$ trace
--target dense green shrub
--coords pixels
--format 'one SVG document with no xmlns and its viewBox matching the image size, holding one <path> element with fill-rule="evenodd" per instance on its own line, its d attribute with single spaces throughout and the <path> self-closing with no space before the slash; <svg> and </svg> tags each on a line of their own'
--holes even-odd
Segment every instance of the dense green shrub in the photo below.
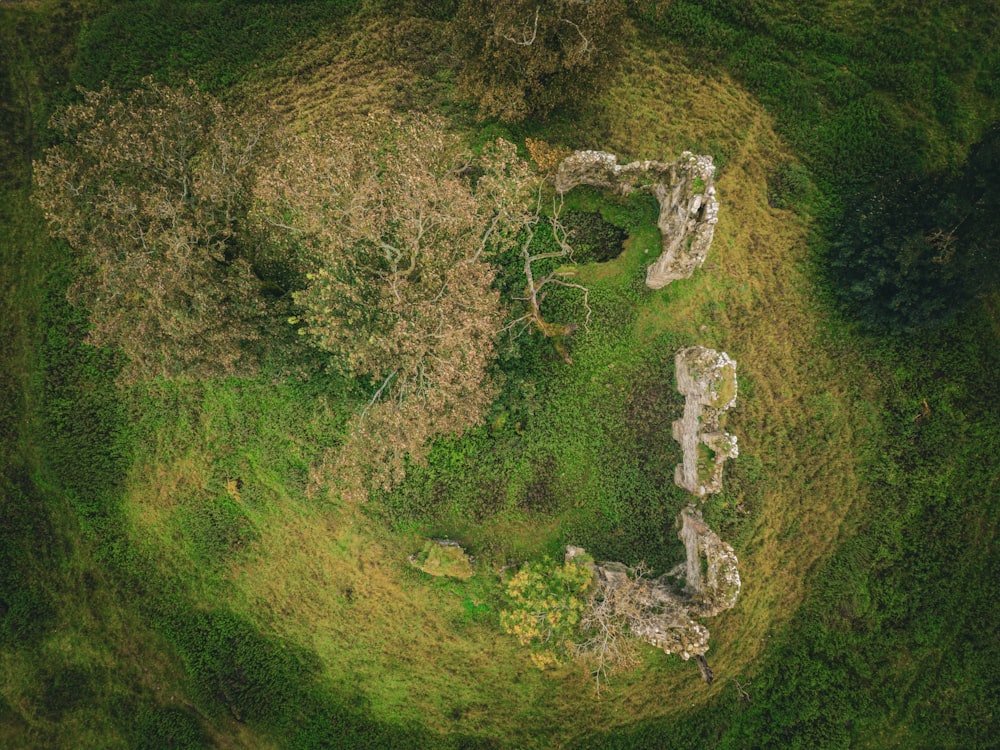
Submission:
<svg viewBox="0 0 1000 750">
<path fill-rule="evenodd" d="M 838 294 L 851 310 L 871 327 L 888 331 L 911 333 L 927 325 L 945 322 L 974 303 L 978 294 L 1000 284 L 1000 126 L 995 125 L 971 151 L 965 167 L 954 177 L 937 176 L 904 181 L 848 211 L 829 251 L 829 262 Z"/>
<path fill-rule="evenodd" d="M 93 699 L 94 691 L 91 676 L 86 669 L 77 665 L 70 664 L 63 666 L 40 670 L 35 682 L 39 692 L 37 703 L 43 713 L 49 720 L 58 721 L 62 718 L 65 712 L 87 705 Z"/>
<path fill-rule="evenodd" d="M 622 253 L 624 243 L 628 236 L 627 231 L 603 218 L 599 211 L 577 211 L 566 211 L 560 218 L 563 225 L 568 233 L 568 240 L 574 250 L 573 259 L 576 263 L 603 262 L 612 260 Z"/>
<path fill-rule="evenodd" d="M 815 187 L 808 171 L 800 165 L 783 161 L 767 174 L 768 202 L 771 207 L 783 209 L 788 209 L 795 206 L 808 205 L 815 196 Z"/>
<path fill-rule="evenodd" d="M 183 525 L 187 536 L 191 541 L 195 556 L 202 562 L 212 565 L 223 565 L 234 556 L 258 539 L 260 535 L 240 503 L 225 494 L 212 498 L 195 498 L 185 506 Z"/>
<path fill-rule="evenodd" d="M 312 687 L 318 667 L 314 656 L 300 649 L 291 649 L 287 643 L 279 643 L 260 634 L 254 625 L 236 614 L 226 611 L 180 611 L 172 621 L 166 634 L 181 655 L 205 705 L 222 704 L 235 718 L 266 726 L 288 725 L 297 710 L 296 706 Z"/>
</svg>

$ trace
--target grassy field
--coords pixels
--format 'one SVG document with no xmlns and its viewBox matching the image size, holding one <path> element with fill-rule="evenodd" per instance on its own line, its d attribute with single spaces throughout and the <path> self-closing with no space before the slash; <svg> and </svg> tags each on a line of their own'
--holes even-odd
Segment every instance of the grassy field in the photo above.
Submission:
<svg viewBox="0 0 1000 750">
<path fill-rule="evenodd" d="M 512 128 L 474 123 L 469 105 L 456 99 L 446 17 L 357 11 L 348 4 L 186 3 L 169 15 L 159 5 L 22 4 L 0 10 L 5 46 L 4 145 L 10 177 L 2 194 L 3 480 L 4 528 L 0 535 L 0 744 L 15 747 L 592 747 L 891 747 L 989 746 L 1000 679 L 988 585 L 994 579 L 999 415 L 995 406 L 997 300 L 920 341 L 891 342 L 864 334 L 834 311 L 822 272 L 825 218 L 866 184 L 867 172 L 836 177 L 832 155 L 847 142 L 829 129 L 815 136 L 812 107 L 854 117 L 831 82 L 861 87 L 894 113 L 871 73 L 837 57 L 845 39 L 868 34 L 862 4 L 823 6 L 830 38 L 798 40 L 799 19 L 740 21 L 718 3 L 694 27 L 693 3 L 678 1 L 654 24 L 646 14 L 609 91 L 574 115 Z M 115 389 L 115 356 L 81 344 L 83 318 L 64 302 L 69 251 L 50 240 L 28 197 L 28 156 L 44 144 L 46 112 L 69 96 L 67 82 L 130 84 L 149 73 L 166 80 L 192 78 L 233 102 L 263 102 L 290 122 L 346 118 L 378 108 L 439 110 L 474 144 L 496 135 L 611 151 L 624 158 L 672 158 L 686 149 L 714 155 L 721 216 L 708 262 L 693 277 L 652 293 L 641 282 L 659 243 L 651 200 L 617 201 L 583 189 L 569 195 L 566 208 L 597 211 L 630 234 L 620 258 L 576 270 L 591 291 L 592 323 L 572 338 L 569 365 L 542 339 L 524 337 L 502 359 L 506 387 L 485 424 L 459 440 L 440 442 L 399 488 L 356 505 L 339 498 L 331 471 L 356 399 L 350 384 L 319 371 L 302 381 L 267 372 L 259 378 Z M 578 543 L 600 559 L 648 563 L 659 573 L 683 558 L 672 520 L 688 498 L 671 480 L 680 453 L 669 432 L 682 404 L 673 382 L 673 351 L 695 343 L 725 350 L 739 362 L 740 397 L 726 428 L 739 436 L 740 457 L 726 466 L 726 491 L 706 501 L 705 518 L 737 551 L 744 586 L 737 607 L 710 621 L 714 685 L 703 684 L 694 665 L 648 648 L 641 669 L 615 677 L 601 696 L 578 666 L 541 673 L 499 625 L 504 569 Z M 923 126 L 909 132 L 927 164 L 955 163 L 996 106 L 970 70 L 958 70 L 931 92 L 956 112 L 949 118 L 922 104 L 926 92 L 918 80 L 908 90 Z M 477 573 L 468 583 L 430 579 L 405 562 L 427 536 L 457 538 L 477 559 Z M 553 294 L 547 311 L 560 320 L 583 322 L 578 297 Z M 788 60 L 772 60 L 755 45 L 770 35 L 786 42 Z M 731 51 L 702 66 L 698 55 L 734 40 Z M 864 151 L 883 130 L 858 135 Z M 54 39 L 65 54 L 44 58 Z"/>
</svg>

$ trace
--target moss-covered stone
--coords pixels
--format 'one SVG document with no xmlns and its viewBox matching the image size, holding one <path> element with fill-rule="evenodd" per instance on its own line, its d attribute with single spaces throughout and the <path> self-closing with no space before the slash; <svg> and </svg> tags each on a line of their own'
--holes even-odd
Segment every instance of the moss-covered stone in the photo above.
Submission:
<svg viewBox="0 0 1000 750">
<path fill-rule="evenodd" d="M 473 574 L 472 560 L 456 542 L 449 540 L 429 540 L 420 552 L 409 557 L 410 563 L 427 574 L 438 577 L 449 577 L 464 580 L 471 578 Z"/>
</svg>

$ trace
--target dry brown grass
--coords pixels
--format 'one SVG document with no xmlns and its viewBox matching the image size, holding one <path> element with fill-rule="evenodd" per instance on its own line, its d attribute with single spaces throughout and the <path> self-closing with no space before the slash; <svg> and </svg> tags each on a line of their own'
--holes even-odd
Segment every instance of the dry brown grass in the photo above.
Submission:
<svg viewBox="0 0 1000 750">
<path fill-rule="evenodd" d="M 256 97 L 293 122 L 340 122 L 375 111 L 428 110 L 450 99 L 450 46 L 445 23 L 405 16 L 393 19 L 375 16 L 368 19 L 357 28 L 353 26 L 343 31 L 343 36 L 314 39 L 293 50 L 272 70 L 262 72 L 263 84 L 255 83 L 245 95 Z"/>
</svg>

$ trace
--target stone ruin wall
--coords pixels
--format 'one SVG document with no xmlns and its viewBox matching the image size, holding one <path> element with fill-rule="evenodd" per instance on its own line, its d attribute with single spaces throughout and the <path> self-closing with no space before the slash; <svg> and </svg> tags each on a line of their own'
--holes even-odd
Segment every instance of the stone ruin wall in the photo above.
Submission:
<svg viewBox="0 0 1000 750">
<path fill-rule="evenodd" d="M 598 586 L 610 589 L 624 585 L 637 585 L 642 611 L 636 622 L 630 622 L 630 630 L 636 636 L 669 654 L 678 654 L 684 660 L 694 657 L 702 657 L 709 648 L 709 630 L 695 618 L 714 616 L 734 606 L 741 587 L 737 558 L 731 546 L 724 542 L 707 526 L 696 508 L 688 505 L 677 518 L 681 528 L 678 535 L 685 545 L 687 559 L 669 572 L 655 579 L 635 578 L 635 571 L 618 562 L 587 563 L 593 572 Z M 569 546 L 565 557 L 568 563 L 585 553 L 581 548 Z M 703 560 L 708 571 L 701 575 Z"/>
<path fill-rule="evenodd" d="M 647 268 L 646 284 L 652 289 L 659 289 L 677 279 L 690 277 L 694 270 L 703 264 L 712 242 L 719 207 L 713 183 L 715 167 L 711 157 L 684 152 L 675 162 L 639 161 L 621 165 L 615 155 L 599 151 L 577 151 L 561 162 L 556 175 L 556 190 L 561 195 L 580 185 L 587 185 L 625 195 L 640 190 L 652 193 L 659 205 L 658 225 L 662 242 L 662 252 L 655 262 Z"/>
<path fill-rule="evenodd" d="M 713 679 L 704 656 L 709 647 L 709 631 L 697 618 L 712 617 L 734 606 L 741 588 L 736 552 L 707 526 L 695 505 L 689 505 L 678 515 L 679 535 L 686 548 L 686 561 L 657 579 L 635 578 L 635 571 L 618 562 L 589 563 L 599 587 L 617 587 L 629 582 L 640 587 L 641 618 L 629 626 L 635 635 L 670 654 L 677 653 L 685 660 L 695 656 L 706 681 Z M 647 268 L 646 285 L 658 290 L 676 279 L 687 278 L 704 263 L 713 239 L 719 206 L 713 182 L 715 167 L 711 157 L 685 152 L 674 162 L 638 161 L 621 165 L 615 155 L 599 151 L 576 151 L 560 163 L 556 177 L 556 191 L 561 195 L 582 184 L 624 195 L 640 190 L 653 194 L 659 206 L 658 224 L 662 245 L 661 255 Z M 736 362 L 725 353 L 697 346 L 680 350 L 675 357 L 677 388 L 685 397 L 684 415 L 672 425 L 673 437 L 680 443 L 684 459 L 675 469 L 675 483 L 699 498 L 721 491 L 724 461 L 738 455 L 737 438 L 723 430 L 725 412 L 737 402 Z M 585 553 L 581 548 L 567 547 L 567 561 Z"/>
<path fill-rule="evenodd" d="M 672 424 L 673 437 L 681 444 L 683 459 L 675 471 L 675 483 L 698 497 L 721 492 L 723 467 L 726 460 L 738 456 L 737 437 L 723 430 L 724 414 L 735 405 L 737 393 L 736 362 L 725 353 L 698 346 L 681 349 L 675 356 L 675 367 L 678 391 L 686 397 L 683 417 Z"/>
</svg>

